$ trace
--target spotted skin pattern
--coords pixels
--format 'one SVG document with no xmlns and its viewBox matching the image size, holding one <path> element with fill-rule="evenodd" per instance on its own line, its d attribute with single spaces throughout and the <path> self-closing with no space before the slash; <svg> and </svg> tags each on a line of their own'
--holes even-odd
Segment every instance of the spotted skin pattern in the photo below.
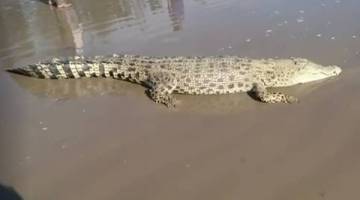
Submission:
<svg viewBox="0 0 360 200">
<path fill-rule="evenodd" d="M 201 57 L 154 57 L 131 55 L 114 55 L 110 56 L 82 57 L 76 57 L 64 59 L 55 59 L 34 64 L 19 68 L 9 69 L 8 71 L 33 77 L 51 79 L 57 79 L 101 77 L 119 79 L 141 84 L 148 88 L 147 95 L 157 103 L 162 103 L 169 107 L 175 107 L 175 100 L 172 93 L 200 95 L 201 94 L 227 94 L 252 91 L 260 101 L 268 103 L 292 103 L 298 100 L 294 97 L 277 92 L 273 93 L 267 91 L 267 87 L 280 87 L 294 85 L 300 83 L 311 81 L 307 76 L 312 73 L 312 69 L 308 70 L 309 66 L 315 66 L 321 70 L 326 69 L 326 73 L 320 77 L 311 78 L 316 80 L 340 74 L 338 67 L 334 68 L 320 66 L 305 59 L 298 58 L 284 59 L 263 59 L 255 60 L 233 56 Z M 308 71 L 304 71 L 305 67 Z"/>
</svg>

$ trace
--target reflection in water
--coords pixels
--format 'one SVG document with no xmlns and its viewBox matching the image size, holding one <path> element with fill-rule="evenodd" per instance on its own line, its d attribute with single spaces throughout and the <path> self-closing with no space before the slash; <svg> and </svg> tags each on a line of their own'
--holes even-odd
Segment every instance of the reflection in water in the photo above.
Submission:
<svg viewBox="0 0 360 200">
<path fill-rule="evenodd" d="M 168 4 L 169 14 L 172 21 L 174 31 L 178 31 L 182 29 L 183 22 L 184 18 L 184 5 L 183 0 L 168 0 Z"/>
<path fill-rule="evenodd" d="M 163 7 L 161 0 L 150 0 L 148 1 L 149 3 L 150 10 L 154 13 L 158 11 L 161 11 Z"/>
<path fill-rule="evenodd" d="M 29 22 L 23 11 L 22 13 L 22 4 L 18 1 L 20 0 L 6 1 L 1 0 L 0 3 L 0 25 L 1 29 L 0 34 L 0 60 L 11 57 L 15 55 L 19 57 L 30 54 L 34 48 L 33 44 L 31 41 L 31 34 L 29 30 L 30 26 Z"/>
<path fill-rule="evenodd" d="M 13 78 L 20 87 L 34 95 L 40 98 L 49 98 L 53 100 L 64 102 L 75 99 L 87 97 L 108 96 L 124 96 L 152 101 L 145 95 L 145 89 L 141 86 L 127 82 L 111 79 L 78 79 L 56 80 L 35 79 L 18 75 L 12 75 Z M 177 106 L 182 110 L 200 112 L 230 112 L 247 108 L 257 103 L 245 94 L 234 94 L 232 95 L 203 95 L 199 96 L 193 95 L 177 95 L 176 98 L 182 102 Z"/>
<path fill-rule="evenodd" d="M 247 2 L 245 1 L 240 2 L 236 0 L 225 0 L 227 1 L 221 0 L 193 0 L 198 3 L 209 8 L 216 8 L 218 9 L 231 7 L 233 2 L 234 3 L 237 4 Z"/>
<path fill-rule="evenodd" d="M 123 96 L 146 99 L 148 98 L 145 93 L 145 89 L 141 86 L 128 82 L 111 79 L 94 78 L 86 79 L 47 80 L 41 79 L 35 79 L 18 75 L 12 75 L 13 78 L 20 87 L 32 94 L 41 98 L 48 98 L 63 101 L 86 97 L 107 96 Z M 235 112 L 251 108 L 255 108 L 259 106 L 257 102 L 245 93 L 239 93 L 241 94 L 221 95 L 177 95 L 176 98 L 181 101 L 178 107 L 182 110 L 186 111 L 205 112 Z M 286 93 L 293 94 L 301 99 L 312 94 L 316 90 L 323 86 L 327 85 L 329 81 L 337 81 L 334 79 L 328 79 L 330 80 L 299 85 L 289 88 L 278 88 L 273 91 L 283 91 Z"/>
<path fill-rule="evenodd" d="M 78 55 L 83 55 L 83 49 L 84 45 L 83 36 L 83 30 L 82 26 L 79 21 L 79 18 L 74 8 L 73 7 L 69 7 L 65 9 L 58 9 L 54 10 L 55 15 L 58 20 L 58 24 L 63 26 L 59 26 L 59 30 L 60 28 L 62 42 L 65 44 L 69 44 L 69 46 L 73 47 L 75 51 L 74 53 Z"/>
<path fill-rule="evenodd" d="M 20 57 L 25 57 L 41 51 L 48 52 L 52 49 L 58 50 L 59 47 L 65 47 L 66 50 L 73 49 L 68 54 L 72 55 L 77 54 L 82 54 L 83 44 L 82 28 L 80 24 L 77 14 L 73 8 L 68 8 L 59 10 L 46 6 L 46 10 L 41 11 L 40 4 L 35 4 L 39 2 L 25 2 L 18 0 L 14 0 L 12 1 L 0 1 L 0 7 L 7 7 L 10 9 L 0 11 L 0 22 L 2 30 L 0 34 L 1 45 L 0 54 L 0 59 L 3 60 L 7 59 L 7 61 L 16 60 Z M 11 17 L 11 21 L 7 19 Z"/>
<path fill-rule="evenodd" d="M 49 4 L 56 7 L 61 8 L 69 7 L 72 5 L 68 3 L 64 0 L 48 0 L 48 4 Z"/>
<path fill-rule="evenodd" d="M 146 1 L 142 0 L 126 0 L 114 1 L 106 0 L 108 1 L 96 2 L 86 5 L 79 6 L 80 11 L 87 14 L 83 22 L 84 25 L 91 29 L 96 29 L 103 33 L 109 33 L 117 29 L 129 29 L 133 27 L 137 27 L 142 32 L 146 32 L 156 36 L 167 31 L 177 31 L 181 30 L 184 17 L 184 5 L 183 0 L 150 0 Z M 106 13 L 102 12 L 106 9 Z"/>
<path fill-rule="evenodd" d="M 9 61 L 16 60 L 15 56 L 20 56 L 25 57 L 39 53 L 44 56 L 85 54 L 86 44 L 93 42 L 85 39 L 86 38 L 91 39 L 94 34 L 99 35 L 94 39 L 102 39 L 116 31 L 113 37 L 121 36 L 120 38 L 136 37 L 134 35 L 139 34 L 143 37 L 155 37 L 175 31 L 182 30 L 184 17 L 184 0 L 113 0 L 93 1 L 86 3 L 76 0 L 72 1 L 73 6 L 61 9 L 53 9 L 49 6 L 45 5 L 40 1 L 4 0 L 0 2 L 1 9 L 0 16 L 0 24 L 3 31 L 0 34 L 0 59 Z M 7 20 L 10 16 L 11 20 Z"/>
<path fill-rule="evenodd" d="M 129 83 L 112 79 L 100 79 L 102 78 L 94 79 L 79 79 L 57 80 L 44 80 L 18 76 L 19 75 L 11 75 L 19 86 L 37 96 L 58 99 L 75 99 L 81 97 L 87 97 L 103 95 L 120 95 L 118 96 L 130 95 L 137 92 L 136 87 L 141 88 L 141 87 L 134 84 Z M 140 91 L 140 95 L 144 95 L 144 90 Z"/>
</svg>

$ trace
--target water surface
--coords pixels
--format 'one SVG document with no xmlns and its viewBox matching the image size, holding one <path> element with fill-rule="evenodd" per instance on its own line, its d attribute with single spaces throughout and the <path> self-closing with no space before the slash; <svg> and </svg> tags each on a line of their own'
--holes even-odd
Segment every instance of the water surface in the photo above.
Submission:
<svg viewBox="0 0 360 200">
<path fill-rule="evenodd" d="M 295 105 L 268 105 L 254 101 L 245 94 L 214 96 L 176 96 L 182 102 L 176 110 L 169 110 L 148 100 L 141 86 L 114 80 L 97 79 L 79 80 L 38 80 L 9 74 L 0 70 L 0 183 L 12 187 L 25 199 L 157 199 L 252 199 L 256 200 L 309 199 L 357 199 L 360 176 L 360 140 L 359 135 L 360 67 L 360 2 L 356 0 L 305 0 L 301 1 L 267 0 L 72 0 L 73 7 L 65 9 L 54 9 L 38 0 L 0 0 L 0 69 L 29 64 L 46 58 L 79 55 L 89 56 L 122 53 L 149 55 L 235 55 L 254 58 L 273 58 L 304 57 L 325 65 L 340 65 L 343 69 L 343 74 L 335 79 L 288 88 L 281 90 L 299 97 L 301 102 Z"/>
</svg>

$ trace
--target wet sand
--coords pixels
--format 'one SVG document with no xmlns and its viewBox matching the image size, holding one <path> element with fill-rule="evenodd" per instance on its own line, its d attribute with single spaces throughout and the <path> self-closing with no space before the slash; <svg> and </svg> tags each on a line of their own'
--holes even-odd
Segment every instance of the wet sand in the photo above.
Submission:
<svg viewBox="0 0 360 200">
<path fill-rule="evenodd" d="M 214 96 L 177 96 L 181 103 L 176 110 L 170 110 L 149 100 L 142 87 L 120 81 L 100 79 L 76 80 L 39 80 L 13 75 L 0 70 L 0 186 L 10 186 L 24 199 L 34 200 L 61 199 L 151 200 L 188 199 L 311 200 L 322 200 L 355 199 L 359 198 L 358 186 L 360 182 L 360 127 L 359 123 L 360 103 L 360 47 L 359 2 L 355 0 L 344 1 L 309 1 L 293 2 L 282 0 L 252 0 L 238 2 L 234 0 L 193 0 L 189 1 L 173 0 L 128 0 L 120 1 L 110 0 L 85 2 L 78 0 L 71 1 L 74 7 L 55 11 L 39 1 L 3 0 L 0 4 L 0 69 L 27 64 L 53 56 L 86 55 L 99 55 L 124 52 L 148 55 L 239 55 L 255 58 L 278 57 L 304 57 L 325 65 L 335 64 L 344 68 L 341 76 L 330 80 L 280 89 L 300 98 L 301 103 L 292 105 L 270 105 L 256 102 L 245 94 Z"/>
</svg>

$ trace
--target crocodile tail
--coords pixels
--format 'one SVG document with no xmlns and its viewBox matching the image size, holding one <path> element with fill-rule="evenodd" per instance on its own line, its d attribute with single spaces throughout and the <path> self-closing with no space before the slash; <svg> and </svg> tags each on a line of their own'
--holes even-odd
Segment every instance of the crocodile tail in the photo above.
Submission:
<svg viewBox="0 0 360 200">
<path fill-rule="evenodd" d="M 104 76 L 104 71 L 100 69 L 102 69 L 102 62 L 96 62 L 84 59 L 75 58 L 73 59 L 68 59 L 64 60 L 54 59 L 52 61 L 29 65 L 24 67 L 15 68 L 7 69 L 6 71 L 17 74 L 38 78 L 45 79 L 65 79 L 86 77 L 88 78 L 93 77 L 97 77 Z"/>
<path fill-rule="evenodd" d="M 21 68 L 9 68 L 5 70 L 8 72 L 18 74 L 26 76 L 34 77 L 38 77 L 38 75 L 33 71 L 27 67 L 23 67 Z"/>
</svg>

